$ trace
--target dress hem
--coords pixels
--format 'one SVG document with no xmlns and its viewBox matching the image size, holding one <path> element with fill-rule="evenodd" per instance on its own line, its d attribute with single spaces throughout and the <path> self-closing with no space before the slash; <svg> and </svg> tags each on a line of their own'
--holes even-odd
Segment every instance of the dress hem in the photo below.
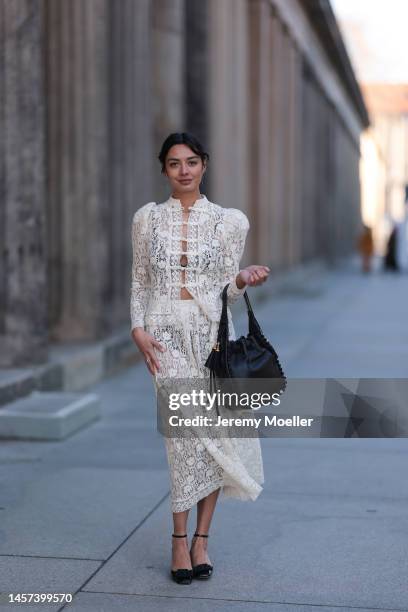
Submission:
<svg viewBox="0 0 408 612">
<path fill-rule="evenodd" d="M 198 491 L 187 500 L 180 502 L 172 502 L 172 512 L 176 513 L 191 509 L 197 502 L 206 497 L 213 492 L 218 489 L 223 487 L 224 482 L 222 480 L 217 483 L 213 483 L 202 490 Z M 187 505 L 187 507 L 183 507 Z"/>
<path fill-rule="evenodd" d="M 190 510 L 197 502 L 206 497 L 216 490 L 221 488 L 219 501 L 230 499 L 235 499 L 243 501 L 255 501 L 263 490 L 262 484 L 265 482 L 258 482 L 259 490 L 255 493 L 246 495 L 242 494 L 237 494 L 236 489 L 230 485 L 225 484 L 224 479 L 197 492 L 187 500 L 180 502 L 171 502 L 172 512 L 176 513 Z"/>
</svg>

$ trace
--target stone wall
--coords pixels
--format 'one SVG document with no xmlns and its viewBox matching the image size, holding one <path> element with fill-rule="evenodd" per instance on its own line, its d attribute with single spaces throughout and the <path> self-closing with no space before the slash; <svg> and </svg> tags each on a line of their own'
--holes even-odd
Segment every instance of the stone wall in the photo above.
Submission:
<svg viewBox="0 0 408 612">
<path fill-rule="evenodd" d="M 123 325 L 128 327 L 131 254 L 130 230 L 133 212 L 150 200 L 163 201 L 168 195 L 168 182 L 162 177 L 157 157 L 162 141 L 172 131 L 192 131 L 210 152 L 210 165 L 201 190 L 214 202 L 246 211 L 252 225 L 243 263 L 264 263 L 278 272 L 319 256 L 331 261 L 352 251 L 359 222 L 359 136 L 363 122 L 337 67 L 333 63 L 300 0 L 204 0 L 200 2 L 177 0 L 3 0 L 0 4 L 0 77 L 3 84 L 1 100 L 0 233 L 2 249 L 0 275 L 0 361 L 6 367 L 46 361 L 48 341 L 96 341 Z"/>
<path fill-rule="evenodd" d="M 44 39 L 43 22 L 44 6 L 42 0 L 3 0 L 0 4 L 0 88 L 0 232 L 1 248 L 0 281 L 0 367 L 43 362 L 47 357 L 48 327 L 47 278 L 46 204 L 47 196 L 45 178 L 45 108 L 43 50 Z"/>
<path fill-rule="evenodd" d="M 295 1 L 289 3 L 279 0 L 213 0 L 210 4 L 209 56 L 210 104 L 210 147 L 217 162 L 211 173 L 211 194 L 214 200 L 225 206 L 235 206 L 248 213 L 251 225 L 244 263 L 265 263 L 275 270 L 285 269 L 312 258 L 323 257 L 331 262 L 354 249 L 356 232 L 360 229 L 359 138 L 362 122 L 339 77 L 333 68 L 299 2 Z"/>
</svg>

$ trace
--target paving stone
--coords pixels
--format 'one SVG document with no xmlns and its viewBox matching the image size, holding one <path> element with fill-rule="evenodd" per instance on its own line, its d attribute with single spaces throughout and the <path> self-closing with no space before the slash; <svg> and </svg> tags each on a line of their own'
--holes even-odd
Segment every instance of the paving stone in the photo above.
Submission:
<svg viewBox="0 0 408 612">
<path fill-rule="evenodd" d="M 30 557 L 0 555 L 0 612 L 15 612 L 15 610 L 28 610 L 32 612 L 55 612 L 61 608 L 61 603 L 50 604 L 46 603 L 39 604 L 25 603 L 7 603 L 11 600 L 6 594 L 29 593 L 68 593 L 73 595 L 102 564 L 98 561 L 74 559 Z"/>
<path fill-rule="evenodd" d="M 162 471 L 78 468 L 57 468 L 53 471 L 45 468 L 24 486 L 15 502 L 1 513 L 0 535 L 0 555 L 27 555 L 41 557 L 51 557 L 82 558 L 94 560 L 104 560 L 120 545 L 157 504 L 168 496 L 168 474 Z"/>
</svg>

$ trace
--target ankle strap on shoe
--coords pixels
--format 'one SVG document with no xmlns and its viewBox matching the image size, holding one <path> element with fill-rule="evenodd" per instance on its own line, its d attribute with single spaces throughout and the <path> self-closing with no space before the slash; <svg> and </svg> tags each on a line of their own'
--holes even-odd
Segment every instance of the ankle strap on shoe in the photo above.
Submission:
<svg viewBox="0 0 408 612">
<path fill-rule="evenodd" d="M 172 537 L 180 538 L 187 537 L 187 534 L 181 535 L 176 534 L 172 534 Z"/>
<path fill-rule="evenodd" d="M 194 533 L 194 537 L 201 537 L 208 538 L 209 536 L 208 534 L 204 534 Z"/>
</svg>

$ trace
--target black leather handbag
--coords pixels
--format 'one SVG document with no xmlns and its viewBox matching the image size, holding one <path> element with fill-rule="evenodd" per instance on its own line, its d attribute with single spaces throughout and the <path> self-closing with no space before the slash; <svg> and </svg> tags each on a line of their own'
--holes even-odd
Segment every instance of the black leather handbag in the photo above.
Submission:
<svg viewBox="0 0 408 612">
<path fill-rule="evenodd" d="M 216 343 L 206 361 L 204 365 L 210 369 L 210 390 L 215 393 L 218 379 L 224 389 L 226 381 L 229 390 L 234 389 L 240 392 L 253 387 L 250 379 L 259 379 L 253 382 L 264 392 L 282 394 L 287 386 L 287 381 L 275 350 L 263 333 L 253 311 L 246 290 L 244 296 L 247 305 L 248 321 L 248 334 L 235 340 L 229 340 L 227 305 L 227 284 L 224 288 L 222 294 L 222 311 Z M 246 409 L 241 406 L 229 405 L 229 409 Z M 235 381 L 231 379 L 240 379 Z"/>
</svg>

